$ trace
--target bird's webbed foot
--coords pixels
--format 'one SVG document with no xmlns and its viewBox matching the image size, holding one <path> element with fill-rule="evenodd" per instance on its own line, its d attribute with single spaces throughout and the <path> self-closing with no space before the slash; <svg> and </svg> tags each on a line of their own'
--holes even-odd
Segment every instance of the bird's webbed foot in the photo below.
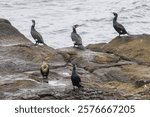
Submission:
<svg viewBox="0 0 150 117">
<path fill-rule="evenodd" d="M 77 44 L 75 42 L 73 47 L 75 48 Z"/>
<path fill-rule="evenodd" d="M 75 87 L 73 85 L 73 91 L 75 91 Z"/>
</svg>

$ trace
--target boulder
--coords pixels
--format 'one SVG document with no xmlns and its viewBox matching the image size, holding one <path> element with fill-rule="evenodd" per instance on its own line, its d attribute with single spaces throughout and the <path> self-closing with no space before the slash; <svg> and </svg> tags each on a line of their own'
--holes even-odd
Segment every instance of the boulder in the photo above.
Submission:
<svg viewBox="0 0 150 117">
<path fill-rule="evenodd" d="M 105 44 L 90 44 L 86 47 L 90 49 L 90 50 L 103 52 L 112 53 L 122 58 L 123 59 L 129 60 L 131 61 L 135 61 L 139 63 L 140 64 L 150 65 L 150 58 L 148 53 L 150 53 L 150 45 L 149 47 L 150 39 L 150 35 L 146 34 L 141 34 L 143 35 L 135 35 L 127 36 L 117 37 L 113 39 L 109 43 Z"/>
<path fill-rule="evenodd" d="M 6 19 L 0 18 L 0 23 L 6 23 L 10 25 L 11 25 L 10 21 Z"/>
<path fill-rule="evenodd" d="M 29 40 L 22 34 L 14 27 L 8 23 L 5 23 L 8 21 L 6 20 L 1 21 L 0 19 L 0 46 L 7 46 L 11 45 L 24 44 L 31 44 L 31 41 Z"/>
<path fill-rule="evenodd" d="M 0 20 L 0 83 L 0 93 L 2 94 L 1 99 L 39 99 L 39 96 L 36 94 L 34 94 L 38 92 L 32 93 L 28 93 L 34 91 L 35 91 L 35 89 L 40 87 L 42 84 L 43 80 L 40 73 L 40 64 L 41 66 L 43 60 L 47 61 L 49 64 L 51 69 L 53 68 L 62 67 L 66 65 L 66 63 L 63 58 L 61 54 L 57 53 L 58 52 L 54 49 L 50 47 L 42 45 L 35 46 L 32 42 L 28 39 L 9 23 L 9 21 L 5 20 Z M 42 92 L 42 87 L 40 91 Z M 48 83 L 47 86 L 49 87 Z"/>
<path fill-rule="evenodd" d="M 117 63 L 120 59 L 121 58 L 112 54 L 102 53 L 101 54 L 97 54 L 95 57 L 95 60 L 93 60 L 97 63 L 101 63 L 99 64 L 106 63 Z"/>
<path fill-rule="evenodd" d="M 150 57 L 148 53 L 150 53 L 150 45 L 149 47 L 150 41 L 150 35 L 144 34 L 142 35 L 136 35 L 128 37 L 129 36 L 121 37 L 122 38 L 117 37 L 103 47 L 103 51 L 104 50 L 107 52 L 115 54 L 125 59 L 138 62 L 140 64 L 150 65 Z"/>
<path fill-rule="evenodd" d="M 106 46 L 104 45 L 108 43 L 98 43 L 96 44 L 90 44 L 86 46 L 87 49 L 97 52 L 102 52 L 103 51 L 103 47 Z"/>
</svg>

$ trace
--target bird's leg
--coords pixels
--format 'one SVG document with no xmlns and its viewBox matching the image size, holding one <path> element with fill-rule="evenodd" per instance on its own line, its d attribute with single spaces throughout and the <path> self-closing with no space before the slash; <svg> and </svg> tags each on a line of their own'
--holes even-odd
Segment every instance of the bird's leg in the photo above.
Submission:
<svg viewBox="0 0 150 117">
<path fill-rule="evenodd" d="M 35 46 L 39 44 L 38 43 L 36 40 Z"/>
<path fill-rule="evenodd" d="M 75 91 L 75 87 L 73 85 L 73 91 Z"/>
<path fill-rule="evenodd" d="M 74 49 L 76 44 L 77 43 L 74 43 Z"/>
<path fill-rule="evenodd" d="M 119 36 L 120 38 L 120 33 Z"/>
</svg>

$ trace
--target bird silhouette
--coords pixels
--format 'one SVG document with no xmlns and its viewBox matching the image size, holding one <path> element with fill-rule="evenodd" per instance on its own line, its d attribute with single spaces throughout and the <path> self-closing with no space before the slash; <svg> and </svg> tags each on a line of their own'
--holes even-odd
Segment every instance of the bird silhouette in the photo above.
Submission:
<svg viewBox="0 0 150 117">
<path fill-rule="evenodd" d="M 36 31 L 35 26 L 35 20 L 32 20 L 32 24 L 33 23 L 31 27 L 31 34 L 33 38 L 36 42 L 36 46 L 37 45 L 40 43 L 43 43 L 41 44 L 46 45 L 44 42 L 44 41 L 40 33 Z"/>
<path fill-rule="evenodd" d="M 73 32 L 71 34 L 71 38 L 73 42 L 74 40 L 74 47 L 77 46 L 78 46 L 79 49 L 84 50 L 84 46 L 82 44 L 82 39 L 78 33 L 77 34 L 76 28 L 80 26 L 77 24 L 75 25 L 73 25 L 72 29 L 73 27 Z"/>
<path fill-rule="evenodd" d="M 119 33 L 119 38 L 121 34 L 128 34 L 129 36 L 129 34 L 126 30 L 123 25 L 117 22 L 118 14 L 114 12 L 113 11 L 114 16 L 115 16 L 113 20 L 113 26 L 115 30 Z"/>
<path fill-rule="evenodd" d="M 43 62 L 40 69 L 41 73 L 44 79 L 45 77 L 47 80 L 49 73 L 49 66 L 47 62 L 45 61 L 43 61 Z"/>
<path fill-rule="evenodd" d="M 76 71 L 76 67 L 74 63 L 73 65 L 73 68 L 71 78 L 72 83 L 74 91 L 75 89 L 75 87 L 82 88 L 83 86 L 81 84 L 81 80 L 79 76 Z"/>
</svg>

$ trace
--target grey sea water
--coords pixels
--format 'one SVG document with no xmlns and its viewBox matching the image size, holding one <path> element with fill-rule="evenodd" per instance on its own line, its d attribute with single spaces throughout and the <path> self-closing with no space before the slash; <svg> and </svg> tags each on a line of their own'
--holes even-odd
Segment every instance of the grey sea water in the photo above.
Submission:
<svg viewBox="0 0 150 117">
<path fill-rule="evenodd" d="M 70 36 L 72 29 L 72 24 L 79 24 L 83 26 L 79 28 L 78 27 L 77 31 L 81 36 L 83 40 L 83 44 L 86 45 L 92 43 L 107 42 L 119 34 L 113 29 L 112 24 L 113 15 L 112 12 L 117 12 L 119 15 L 118 21 L 123 24 L 127 31 L 131 34 L 135 34 L 150 33 L 150 0 L 0 0 L 0 17 L 10 20 L 13 25 L 28 38 L 34 42 L 30 34 L 30 28 L 32 24 L 31 20 L 34 19 L 36 22 L 36 28 L 42 35 L 44 39 L 45 43 L 52 47 L 57 48 L 68 46 L 73 46 Z"/>
</svg>

